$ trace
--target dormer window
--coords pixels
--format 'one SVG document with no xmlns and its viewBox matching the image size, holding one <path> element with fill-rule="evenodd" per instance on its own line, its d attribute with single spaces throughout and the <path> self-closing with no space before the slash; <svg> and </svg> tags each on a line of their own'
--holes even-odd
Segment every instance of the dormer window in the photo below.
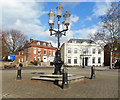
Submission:
<svg viewBox="0 0 120 100">
<path fill-rule="evenodd" d="M 51 44 L 48 44 L 49 47 L 51 47 Z"/>
<path fill-rule="evenodd" d="M 37 45 L 40 45 L 40 42 L 37 42 Z"/>
<path fill-rule="evenodd" d="M 46 43 L 43 43 L 43 46 L 46 46 Z"/>
<path fill-rule="evenodd" d="M 73 40 L 72 43 L 77 43 L 77 41 L 75 40 Z"/>
</svg>

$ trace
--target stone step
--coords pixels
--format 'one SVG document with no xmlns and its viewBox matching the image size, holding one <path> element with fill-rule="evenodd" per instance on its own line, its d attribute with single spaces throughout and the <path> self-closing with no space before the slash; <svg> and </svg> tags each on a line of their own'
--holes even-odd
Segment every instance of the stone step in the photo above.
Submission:
<svg viewBox="0 0 120 100">
<path fill-rule="evenodd" d="M 62 78 L 62 75 L 58 75 L 50 74 L 43 74 L 39 76 L 41 77 L 45 77 L 56 78 Z M 68 77 L 75 76 L 74 74 L 68 74 Z"/>
<path fill-rule="evenodd" d="M 62 78 L 55 78 L 51 77 L 53 78 L 45 77 L 41 77 L 37 76 L 39 77 L 32 77 L 32 80 L 38 80 L 49 81 L 53 81 L 54 83 L 55 80 L 62 81 Z M 71 76 L 73 77 L 68 77 L 68 81 L 78 80 L 79 79 L 83 79 L 85 77 L 83 76 Z"/>
<path fill-rule="evenodd" d="M 42 77 L 32 77 L 32 80 L 38 80 L 49 81 L 53 81 L 54 82 L 56 80 L 62 81 L 63 80 L 58 78 L 54 78 Z"/>
</svg>

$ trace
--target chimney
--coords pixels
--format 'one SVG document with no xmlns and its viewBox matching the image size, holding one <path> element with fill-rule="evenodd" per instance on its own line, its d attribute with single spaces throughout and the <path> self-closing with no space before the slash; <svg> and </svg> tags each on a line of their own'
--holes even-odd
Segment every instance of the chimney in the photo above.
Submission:
<svg viewBox="0 0 120 100">
<path fill-rule="evenodd" d="M 30 42 L 34 41 L 33 40 L 32 36 L 30 39 Z"/>
<path fill-rule="evenodd" d="M 26 45 L 28 42 L 28 38 L 26 41 Z"/>
</svg>

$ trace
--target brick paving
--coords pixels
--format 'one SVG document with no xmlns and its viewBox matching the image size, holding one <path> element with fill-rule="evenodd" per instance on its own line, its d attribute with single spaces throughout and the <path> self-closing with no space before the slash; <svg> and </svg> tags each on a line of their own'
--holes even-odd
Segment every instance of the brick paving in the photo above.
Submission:
<svg viewBox="0 0 120 100">
<path fill-rule="evenodd" d="M 67 89 L 62 89 L 51 82 L 35 80 L 31 80 L 31 77 L 35 76 L 39 76 L 39 74 L 31 74 L 31 72 L 41 72 L 50 73 L 54 72 L 52 68 L 48 69 L 43 68 L 45 69 L 36 69 L 38 70 L 32 69 L 27 70 L 22 70 L 22 80 L 16 80 L 16 76 L 17 72 L 16 70 L 3 70 L 2 73 L 2 97 L 5 98 L 117 98 L 118 96 L 118 70 L 102 71 L 96 71 L 96 79 L 91 80 L 86 78 L 84 81 L 80 81 L 72 83 L 69 84 L 69 88 Z M 77 68 L 73 69 L 69 69 L 68 72 L 74 74 L 78 74 L 83 76 L 90 77 L 90 70 L 86 69 L 82 69 Z"/>
</svg>

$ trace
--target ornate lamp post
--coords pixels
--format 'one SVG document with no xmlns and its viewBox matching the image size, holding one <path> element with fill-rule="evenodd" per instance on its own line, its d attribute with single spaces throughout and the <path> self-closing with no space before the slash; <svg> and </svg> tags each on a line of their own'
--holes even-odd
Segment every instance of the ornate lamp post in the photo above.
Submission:
<svg viewBox="0 0 120 100">
<path fill-rule="evenodd" d="M 67 10 L 66 13 L 62 16 L 64 17 L 64 21 L 62 23 L 63 29 L 64 30 L 60 31 L 60 20 L 62 13 L 63 8 L 60 3 L 57 8 L 56 6 L 57 12 L 58 24 L 57 22 L 58 26 L 58 29 L 56 30 L 54 30 L 54 21 L 55 15 L 51 9 L 50 13 L 48 14 L 49 18 L 49 26 L 50 36 L 55 35 L 57 37 L 58 41 L 58 46 L 55 57 L 54 62 L 55 67 L 53 75 L 54 74 L 62 74 L 61 71 L 61 67 L 64 62 L 61 60 L 60 45 L 60 38 L 63 34 L 65 37 L 66 33 L 66 32 L 68 29 L 69 24 L 70 20 L 70 15 Z"/>
</svg>

